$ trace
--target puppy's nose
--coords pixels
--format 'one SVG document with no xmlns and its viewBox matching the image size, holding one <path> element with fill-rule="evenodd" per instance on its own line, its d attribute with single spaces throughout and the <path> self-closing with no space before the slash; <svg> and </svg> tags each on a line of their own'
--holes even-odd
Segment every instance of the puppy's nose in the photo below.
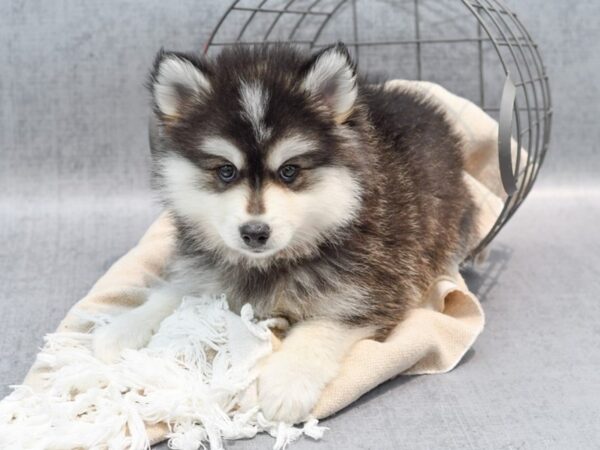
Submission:
<svg viewBox="0 0 600 450">
<path fill-rule="evenodd" d="M 269 225 L 263 222 L 257 221 L 249 221 L 240 227 L 240 233 L 243 240 L 246 245 L 252 248 L 259 248 L 264 246 L 269 238 L 271 231 Z"/>
</svg>

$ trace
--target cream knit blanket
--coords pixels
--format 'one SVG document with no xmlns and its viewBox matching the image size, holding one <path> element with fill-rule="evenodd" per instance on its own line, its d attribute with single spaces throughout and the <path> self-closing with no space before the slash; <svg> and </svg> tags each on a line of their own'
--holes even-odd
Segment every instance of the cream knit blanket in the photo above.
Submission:
<svg viewBox="0 0 600 450">
<path fill-rule="evenodd" d="M 150 228 L 137 245 L 113 265 L 82 300 L 71 309 L 54 334 L 47 337 L 46 344 L 21 387 L 0 403 L 0 448 L 55 448 L 140 449 L 169 437 L 174 448 L 195 449 L 203 442 L 209 442 L 212 448 L 220 448 L 222 438 L 251 437 L 259 431 L 267 431 L 277 438 L 275 448 L 281 448 L 302 434 L 318 439 L 324 430 L 311 420 L 299 428 L 267 422 L 242 394 L 251 382 L 253 363 L 271 351 L 274 340 L 265 323 L 253 323 L 251 310 L 245 309 L 241 319 L 228 311 L 223 300 L 187 299 L 174 316 L 167 318 L 147 350 L 127 351 L 118 369 L 108 369 L 92 357 L 90 350 L 90 332 L 96 324 L 145 302 L 150 286 L 159 279 L 173 246 L 172 225 L 164 214 Z M 430 374 L 447 372 L 455 367 L 483 329 L 484 315 L 477 298 L 470 293 L 456 267 L 451 267 L 439 277 L 419 303 L 396 328 L 384 343 L 366 339 L 358 342 L 347 357 L 337 378 L 327 386 L 313 412 L 314 418 L 324 418 L 345 407 L 376 386 L 400 374 Z M 497 123 L 474 104 L 432 83 L 395 80 L 387 83 L 387 88 L 412 90 L 440 105 L 463 140 L 467 168 L 465 177 L 481 210 L 478 225 L 482 238 L 491 227 L 504 204 L 497 159 Z M 249 343 L 255 343 L 243 352 L 235 350 Z M 219 386 L 216 380 L 227 380 Z"/>
</svg>

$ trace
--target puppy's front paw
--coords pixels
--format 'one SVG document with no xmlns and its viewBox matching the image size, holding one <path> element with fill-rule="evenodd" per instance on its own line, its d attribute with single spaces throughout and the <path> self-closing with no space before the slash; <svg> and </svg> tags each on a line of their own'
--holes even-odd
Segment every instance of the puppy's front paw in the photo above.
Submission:
<svg viewBox="0 0 600 450">
<path fill-rule="evenodd" d="M 324 387 L 324 382 L 320 379 L 319 374 L 312 370 L 307 366 L 302 366 L 302 361 L 298 361 L 298 358 L 288 352 L 278 351 L 269 356 L 261 368 L 258 380 L 258 401 L 263 413 L 268 420 L 281 421 L 292 424 L 305 421 L 316 404 Z"/>
<path fill-rule="evenodd" d="M 111 323 L 94 331 L 93 342 L 93 350 L 96 357 L 105 362 L 110 363 L 116 363 L 120 358 L 122 350 L 127 349 L 138 349 L 144 347 L 149 341 L 154 331 L 153 326 L 146 321 L 142 320 L 134 313 L 127 313 L 122 316 L 118 317 Z"/>
</svg>

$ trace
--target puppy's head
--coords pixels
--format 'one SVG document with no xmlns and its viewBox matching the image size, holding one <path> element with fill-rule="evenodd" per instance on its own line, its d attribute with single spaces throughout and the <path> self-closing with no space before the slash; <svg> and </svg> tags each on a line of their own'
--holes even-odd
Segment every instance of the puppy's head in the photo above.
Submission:
<svg viewBox="0 0 600 450">
<path fill-rule="evenodd" d="M 275 258 L 293 258 L 310 254 L 352 220 L 360 207 L 361 187 L 355 172 L 361 163 L 359 139 L 351 118 L 358 95 L 355 68 L 345 47 L 339 43 L 314 55 L 304 54 L 288 46 L 277 46 L 252 48 L 236 47 L 224 50 L 214 61 L 185 54 L 161 51 L 157 57 L 150 81 L 157 138 L 153 150 L 155 180 L 167 205 L 196 237 L 203 247 L 217 252 L 228 259 L 260 264 Z"/>
</svg>

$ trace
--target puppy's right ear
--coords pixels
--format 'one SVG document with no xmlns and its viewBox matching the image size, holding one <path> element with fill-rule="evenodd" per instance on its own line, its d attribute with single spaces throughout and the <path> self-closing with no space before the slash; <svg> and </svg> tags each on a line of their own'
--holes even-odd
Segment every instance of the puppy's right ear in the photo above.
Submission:
<svg viewBox="0 0 600 450">
<path fill-rule="evenodd" d="M 180 53 L 168 52 L 161 50 L 156 57 L 150 80 L 150 89 L 152 93 L 154 110 L 159 119 L 176 119 L 181 116 L 182 112 L 186 107 L 195 103 L 202 102 L 211 91 L 211 86 L 208 76 L 208 70 L 206 66 L 200 59 Z"/>
</svg>

